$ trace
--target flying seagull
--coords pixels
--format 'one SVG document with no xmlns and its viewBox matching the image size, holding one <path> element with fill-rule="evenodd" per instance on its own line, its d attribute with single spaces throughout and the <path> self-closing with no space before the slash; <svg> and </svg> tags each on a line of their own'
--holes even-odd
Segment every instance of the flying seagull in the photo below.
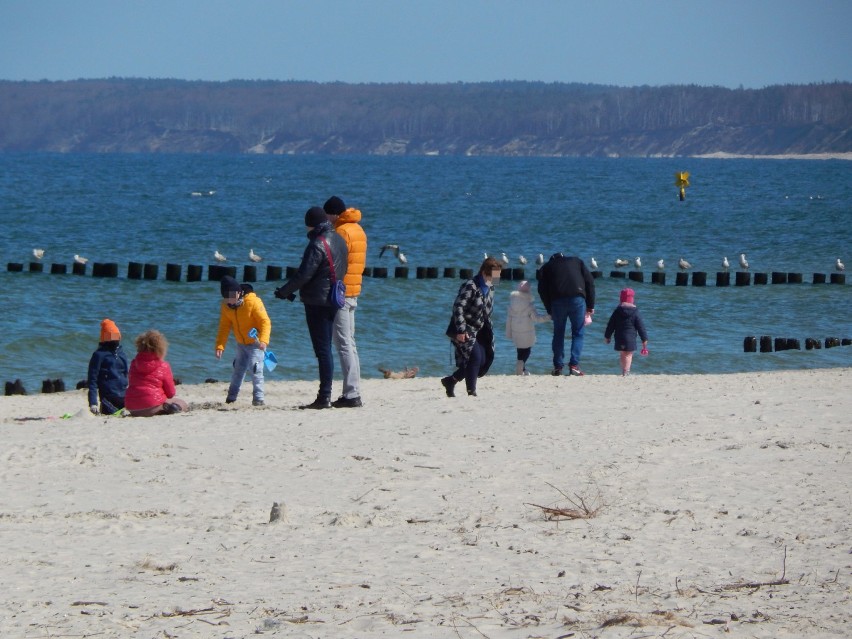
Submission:
<svg viewBox="0 0 852 639">
<path fill-rule="evenodd" d="M 392 251 L 401 264 L 407 264 L 407 259 L 400 249 L 398 245 L 394 244 L 386 244 L 381 247 L 379 257 L 382 257 L 385 251 Z"/>
</svg>

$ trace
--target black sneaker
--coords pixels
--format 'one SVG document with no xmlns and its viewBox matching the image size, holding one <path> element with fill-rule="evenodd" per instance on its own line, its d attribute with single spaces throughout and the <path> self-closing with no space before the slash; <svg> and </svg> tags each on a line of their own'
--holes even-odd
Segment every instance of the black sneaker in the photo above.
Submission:
<svg viewBox="0 0 852 639">
<path fill-rule="evenodd" d="M 551 373 L 554 376 L 561 376 L 562 374 L 563 368 L 561 367 L 554 367 Z"/>
<path fill-rule="evenodd" d="M 252 405 L 256 407 L 265 406 L 265 404 L 264 400 L 253 400 L 252 403 Z"/>
<path fill-rule="evenodd" d="M 312 403 L 304 405 L 300 405 L 298 409 L 328 409 L 332 408 L 332 404 L 328 398 L 317 397 Z"/>
<path fill-rule="evenodd" d="M 467 390 L 468 397 L 469 396 L 477 396 L 477 394 L 476 390 Z"/>
<path fill-rule="evenodd" d="M 363 405 L 362 401 L 360 397 L 346 398 L 342 396 L 330 404 L 335 408 L 347 408 L 362 407 Z"/>
<path fill-rule="evenodd" d="M 441 382 L 445 389 L 447 397 L 455 397 L 454 388 L 457 382 L 452 376 L 448 376 L 441 379 Z"/>
<path fill-rule="evenodd" d="M 573 366 L 569 366 L 569 374 L 572 376 L 584 376 L 584 373 L 580 370 L 578 366 L 574 365 Z"/>
<path fill-rule="evenodd" d="M 226 398 L 225 403 L 228 404 L 234 403 L 236 402 L 236 398 Z"/>
</svg>

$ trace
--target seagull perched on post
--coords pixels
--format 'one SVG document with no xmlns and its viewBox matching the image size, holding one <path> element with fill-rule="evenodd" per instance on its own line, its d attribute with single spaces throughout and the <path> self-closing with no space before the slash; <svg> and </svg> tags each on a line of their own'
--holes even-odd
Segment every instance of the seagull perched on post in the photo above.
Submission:
<svg viewBox="0 0 852 639">
<path fill-rule="evenodd" d="M 85 264 L 89 261 L 88 258 L 83 257 L 77 254 L 76 253 L 73 257 L 75 263 L 81 264 Z"/>
<path fill-rule="evenodd" d="M 639 256 L 637 256 L 634 261 L 635 268 L 640 269 L 642 268 L 642 264 L 641 259 Z"/>
<path fill-rule="evenodd" d="M 519 255 L 518 258 L 519 263 L 522 265 L 526 265 L 528 261 L 526 257 L 523 255 Z"/>
<path fill-rule="evenodd" d="M 592 268 L 593 269 L 598 269 L 598 264 L 594 256 L 593 255 L 590 259 L 590 265 Z"/>
<path fill-rule="evenodd" d="M 679 260 L 678 264 L 680 269 L 684 271 L 689 269 L 692 267 L 691 263 L 686 260 L 682 257 Z"/>
<path fill-rule="evenodd" d="M 840 258 L 837 258 L 835 265 L 836 271 L 841 272 L 845 270 L 845 266 L 843 262 L 842 262 Z"/>
<path fill-rule="evenodd" d="M 219 262 L 224 262 L 228 259 L 217 250 L 215 250 L 214 253 L 214 259 Z"/>
<path fill-rule="evenodd" d="M 250 261 L 254 262 L 258 262 L 262 261 L 262 257 L 253 252 L 253 248 L 250 248 L 249 255 L 249 257 Z"/>
<path fill-rule="evenodd" d="M 664 259 L 659 259 L 657 262 L 657 269 L 661 271 L 665 269 L 665 264 Z"/>
<path fill-rule="evenodd" d="M 34 248 L 32 251 L 33 256 L 37 259 L 40 260 L 43 258 L 44 254 L 44 249 Z"/>
<path fill-rule="evenodd" d="M 739 257 L 739 263 L 742 269 L 747 270 L 749 269 L 749 264 L 744 253 L 741 253 Z"/>
<path fill-rule="evenodd" d="M 540 266 L 544 264 L 544 258 L 543 254 L 539 253 L 536 259 L 536 264 Z"/>
<path fill-rule="evenodd" d="M 621 258 L 616 258 L 614 262 L 615 267 L 618 268 L 622 268 L 628 265 L 629 264 L 628 260 Z"/>
<path fill-rule="evenodd" d="M 726 272 L 729 270 L 730 264 L 728 258 L 724 255 L 722 262 L 722 266 L 724 271 Z"/>
<path fill-rule="evenodd" d="M 501 261 L 502 261 L 504 265 L 509 265 L 510 261 L 506 253 L 502 251 L 501 256 Z"/>
</svg>

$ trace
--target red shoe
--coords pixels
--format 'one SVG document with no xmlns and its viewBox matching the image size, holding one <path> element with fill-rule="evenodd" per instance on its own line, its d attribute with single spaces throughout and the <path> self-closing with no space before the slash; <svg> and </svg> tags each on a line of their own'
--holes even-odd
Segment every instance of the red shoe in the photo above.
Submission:
<svg viewBox="0 0 852 639">
<path fill-rule="evenodd" d="M 569 375 L 574 376 L 584 376 L 584 373 L 580 370 L 578 366 L 574 365 L 575 366 L 569 366 Z"/>
</svg>

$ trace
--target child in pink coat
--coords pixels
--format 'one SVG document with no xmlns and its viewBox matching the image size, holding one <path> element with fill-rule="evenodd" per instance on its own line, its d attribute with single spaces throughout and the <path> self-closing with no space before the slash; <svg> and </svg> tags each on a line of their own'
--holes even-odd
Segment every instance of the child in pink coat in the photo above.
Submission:
<svg viewBox="0 0 852 639">
<path fill-rule="evenodd" d="M 175 397 L 175 385 L 170 364 L 164 360 L 168 347 L 168 342 L 163 334 L 155 330 L 150 330 L 139 335 L 135 341 L 137 355 L 130 364 L 129 383 L 125 397 L 125 406 L 131 416 L 146 417 L 161 414 L 170 414 L 188 410 L 188 404 L 183 400 Z"/>
</svg>

